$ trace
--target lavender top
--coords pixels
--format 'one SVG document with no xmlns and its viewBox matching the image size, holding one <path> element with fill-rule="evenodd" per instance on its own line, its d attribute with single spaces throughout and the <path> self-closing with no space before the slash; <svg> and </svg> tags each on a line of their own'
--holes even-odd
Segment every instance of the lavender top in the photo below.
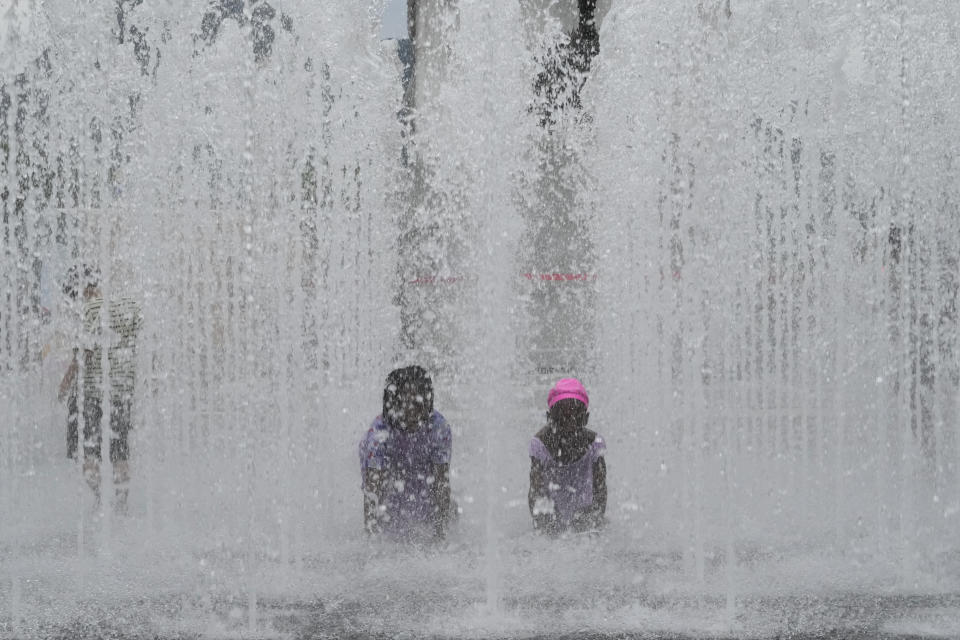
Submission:
<svg viewBox="0 0 960 640">
<path fill-rule="evenodd" d="M 450 428 L 441 414 L 434 410 L 427 425 L 415 432 L 409 432 L 391 427 L 379 416 L 375 419 L 358 446 L 362 476 L 370 469 L 385 471 L 385 488 L 384 505 L 386 509 L 384 529 L 389 534 L 405 536 L 415 534 L 421 529 L 426 533 L 433 507 L 430 491 L 435 465 L 449 464 L 452 451 L 452 437 Z"/>
<path fill-rule="evenodd" d="M 593 503 L 593 465 L 606 451 L 605 441 L 598 434 L 581 459 L 565 464 L 556 461 L 541 440 L 536 437 L 532 438 L 529 448 L 529 455 L 542 463 L 544 478 L 547 488 L 548 496 L 552 504 L 541 508 L 552 509 L 560 523 L 565 526 L 570 524 L 576 512 L 590 507 Z"/>
</svg>

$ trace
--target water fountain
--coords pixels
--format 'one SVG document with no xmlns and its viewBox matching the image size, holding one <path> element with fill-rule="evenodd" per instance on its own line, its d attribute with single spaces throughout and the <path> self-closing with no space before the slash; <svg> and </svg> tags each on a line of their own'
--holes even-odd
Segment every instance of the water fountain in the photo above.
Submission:
<svg viewBox="0 0 960 640">
<path fill-rule="evenodd" d="M 958 630 L 955 527 L 960 509 L 959 183 L 953 155 L 960 128 L 954 109 L 960 10 L 936 1 L 874 3 L 701 0 L 682 3 L 598 2 L 601 50 L 567 93 L 535 90 L 576 22 L 575 3 L 415 2 L 411 44 L 379 42 L 383 2 L 336 6 L 265 0 L 153 6 L 122 2 L 108 11 L 86 3 L 17 1 L 0 19 L 0 46 L 18 43 L 0 73 L 0 636 L 341 633 L 541 637 L 563 633 L 765 635 L 834 631 L 899 634 L 929 627 L 947 635 Z M 392 364 L 414 360 L 435 371 L 438 407 L 454 425 L 454 490 L 464 513 L 445 548 L 401 548 L 361 539 L 356 441 L 378 407 L 381 380 Z M 64 459 L 65 410 L 55 393 L 80 328 L 79 308 L 60 293 L 68 269 L 97 264 L 105 296 L 131 295 L 142 304 L 130 514 L 94 510 L 76 462 Z M 601 537 L 543 541 L 528 532 L 526 441 L 538 427 L 548 382 L 565 373 L 582 376 L 592 393 L 592 424 L 609 440 L 610 525 Z M 416 63 L 405 87 L 397 52 Z"/>
</svg>

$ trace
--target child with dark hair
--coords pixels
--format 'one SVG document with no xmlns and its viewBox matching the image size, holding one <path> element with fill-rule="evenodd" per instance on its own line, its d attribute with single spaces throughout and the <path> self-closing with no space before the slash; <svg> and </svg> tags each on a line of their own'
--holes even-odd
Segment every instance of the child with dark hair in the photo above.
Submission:
<svg viewBox="0 0 960 640">
<path fill-rule="evenodd" d="M 451 430 L 442 415 L 433 409 L 433 389 L 431 377 L 418 365 L 393 370 L 387 378 L 383 396 L 383 409 L 361 441 L 359 449 L 362 479 L 364 523 L 367 532 L 373 534 L 383 532 L 392 538 L 406 540 L 441 539 L 445 537 L 451 518 L 449 470 L 452 447 Z"/>
<path fill-rule="evenodd" d="M 548 394 L 547 425 L 532 438 L 529 449 L 531 464 L 528 502 L 535 529 L 553 536 L 567 531 L 582 532 L 598 529 L 603 525 L 607 498 L 605 454 L 605 444 L 601 436 L 587 428 L 589 398 L 583 385 L 575 378 L 566 378 L 558 381 Z"/>
</svg>

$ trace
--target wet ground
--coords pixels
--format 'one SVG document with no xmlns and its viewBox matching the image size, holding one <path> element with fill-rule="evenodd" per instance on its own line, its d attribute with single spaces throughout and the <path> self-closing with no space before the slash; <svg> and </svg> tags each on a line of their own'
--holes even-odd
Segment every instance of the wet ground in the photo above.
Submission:
<svg viewBox="0 0 960 640">
<path fill-rule="evenodd" d="M 550 570 L 542 557 L 519 544 L 500 566 L 499 598 L 492 595 L 479 549 L 400 554 L 359 544 L 336 555 L 308 558 L 299 569 L 283 568 L 263 557 L 257 574 L 247 574 L 240 557 L 232 553 L 210 553 L 193 556 L 150 556 L 133 565 L 122 553 L 112 560 L 96 556 L 84 567 L 47 557 L 49 565 L 32 560 L 32 574 L 22 565 L 16 605 L 9 585 L 0 580 L 0 640 L 28 638 L 146 640 L 164 639 L 283 638 L 291 640 L 361 638 L 396 639 L 432 638 L 591 639 L 713 638 L 718 639 L 927 639 L 960 638 L 960 591 L 931 585 L 927 591 L 890 582 L 875 582 L 869 589 L 844 591 L 811 583 L 814 559 L 767 561 L 747 582 L 754 586 L 731 601 L 723 594 L 721 569 L 709 572 L 704 587 L 696 587 L 683 574 L 680 556 L 622 553 L 593 559 L 593 564 L 610 563 L 597 579 L 587 564 Z M 816 567 L 824 579 L 852 573 L 835 558 L 833 576 L 826 561 Z M 566 549 L 582 553 L 593 548 L 572 542 Z"/>
<path fill-rule="evenodd" d="M 0 639 L 177 639 L 448 638 L 569 639 L 660 638 L 841 639 L 960 638 L 960 552 L 952 535 L 905 557 L 870 540 L 837 548 L 821 540 L 742 539 L 734 545 L 736 563 L 728 569 L 724 549 L 708 549 L 700 568 L 681 552 L 673 538 L 640 537 L 630 522 L 615 523 L 602 535 L 550 540 L 531 534 L 524 519 L 506 520 L 495 550 L 484 542 L 482 523 L 465 520 L 445 545 L 401 546 L 358 536 L 349 522 L 286 557 L 270 538 L 241 539 L 215 518 L 158 520 L 154 527 L 142 513 L 113 521 L 110 536 L 100 521 L 89 518 L 79 530 L 67 495 L 59 502 L 39 503 L 46 508 L 20 531 L 9 527 L 0 543 Z"/>
<path fill-rule="evenodd" d="M 431 599 L 408 596 L 404 598 L 359 601 L 258 602 L 255 624 L 256 631 L 251 631 L 248 603 L 242 600 L 199 601 L 183 596 L 160 601 L 132 600 L 117 608 L 105 609 L 90 601 L 85 612 L 74 623 L 34 629 L 20 634 L 8 628 L 0 638 L 102 639 L 285 638 L 295 639 L 404 638 L 521 638 L 525 640 L 595 639 L 774 638 L 779 640 L 836 639 L 919 639 L 960 637 L 960 594 L 937 596 L 873 596 L 850 594 L 831 597 L 759 598 L 738 602 L 734 628 L 685 632 L 658 630 L 656 620 L 658 612 L 671 617 L 682 616 L 684 611 L 723 612 L 727 603 L 712 598 L 693 602 L 642 602 L 629 615 L 645 610 L 650 617 L 649 628 L 637 625 L 638 620 L 617 619 L 624 609 L 612 602 L 604 629 L 564 623 L 562 630 L 538 632 L 534 629 L 517 630 L 498 623 L 497 615 L 472 602 L 439 604 Z M 563 602 L 523 602 L 506 597 L 498 613 L 508 620 L 534 610 L 539 617 L 552 611 L 560 621 L 565 619 Z M 417 621 L 420 614 L 435 618 L 442 626 L 440 611 L 450 616 L 451 634 L 440 629 L 390 628 L 391 620 Z M 472 626 L 464 627 L 464 620 L 473 617 Z"/>
</svg>

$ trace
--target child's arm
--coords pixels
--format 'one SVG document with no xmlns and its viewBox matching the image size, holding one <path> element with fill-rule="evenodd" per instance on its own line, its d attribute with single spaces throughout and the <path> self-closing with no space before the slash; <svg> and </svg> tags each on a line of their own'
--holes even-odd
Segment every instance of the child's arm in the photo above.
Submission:
<svg viewBox="0 0 960 640">
<path fill-rule="evenodd" d="M 368 468 L 364 474 L 363 500 L 364 522 L 364 526 L 367 533 L 377 533 L 381 530 L 380 521 L 380 506 L 383 502 L 384 493 L 383 480 L 383 476 L 380 470 Z"/>
<path fill-rule="evenodd" d="M 73 384 L 78 372 L 78 364 L 76 354 L 76 350 L 74 350 L 74 354 L 71 362 L 60 384 L 58 392 L 58 399 L 62 401 L 66 398 Z"/>
<path fill-rule="evenodd" d="M 578 509 L 574 516 L 573 524 L 575 530 L 580 532 L 598 529 L 603 526 L 607 500 L 606 471 L 605 461 L 603 457 L 598 457 L 593 464 L 592 469 L 593 503 L 584 509 Z"/>
<path fill-rule="evenodd" d="M 450 511 L 450 495 L 449 464 L 438 464 L 434 466 L 433 476 L 434 480 L 431 486 L 431 495 L 434 507 L 434 520 L 435 534 L 438 539 L 445 538 L 449 523 Z"/>
<path fill-rule="evenodd" d="M 604 519 L 607 502 L 606 464 L 604 457 L 600 457 L 593 463 L 593 493 L 594 497 L 592 510 L 591 514 L 595 521 L 595 526 L 600 526 Z"/>
<path fill-rule="evenodd" d="M 533 520 L 534 528 L 539 531 L 553 531 L 556 527 L 556 515 L 550 510 L 545 510 L 543 506 L 551 501 L 548 493 L 541 463 L 537 458 L 531 457 L 530 482 L 528 497 L 528 506 Z"/>
</svg>

